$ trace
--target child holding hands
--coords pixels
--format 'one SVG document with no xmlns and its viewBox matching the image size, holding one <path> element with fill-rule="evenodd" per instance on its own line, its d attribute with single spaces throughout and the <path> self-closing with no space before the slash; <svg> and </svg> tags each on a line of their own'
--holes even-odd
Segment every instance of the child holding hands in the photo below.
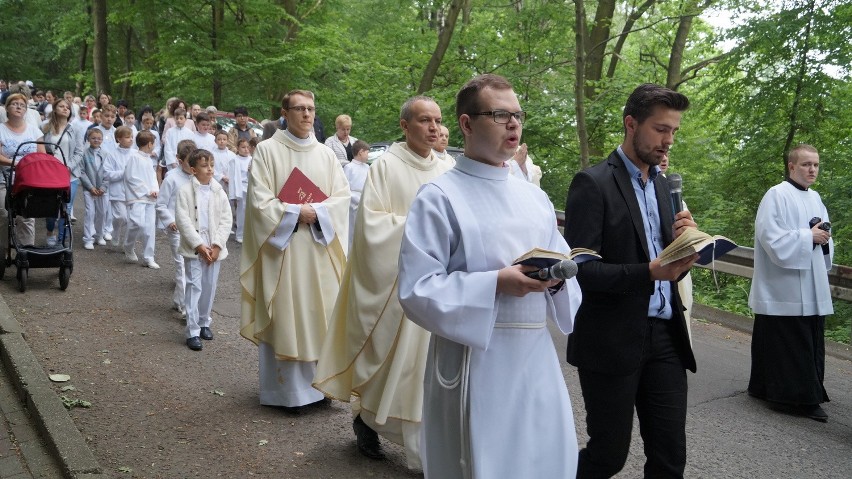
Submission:
<svg viewBox="0 0 852 479">
<path fill-rule="evenodd" d="M 185 297 L 186 321 L 186 344 L 191 350 L 198 351 L 203 348 L 201 340 L 213 340 L 213 334 L 210 326 L 212 322 L 211 313 L 215 295 L 221 261 L 227 257 L 226 243 L 231 229 L 232 215 L 228 197 L 219 183 L 213 180 L 214 172 L 214 160 L 211 152 L 199 148 L 190 154 L 188 162 L 194 177 L 178 191 L 175 220 L 180 236 L 180 252 L 184 259 L 186 284 Z"/>
</svg>

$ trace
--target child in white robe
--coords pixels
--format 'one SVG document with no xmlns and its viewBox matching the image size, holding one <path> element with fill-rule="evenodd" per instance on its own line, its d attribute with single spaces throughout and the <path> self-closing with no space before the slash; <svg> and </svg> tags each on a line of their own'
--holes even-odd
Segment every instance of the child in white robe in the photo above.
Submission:
<svg viewBox="0 0 852 479">
<path fill-rule="evenodd" d="M 133 142 L 132 129 L 123 126 L 115 129 L 115 140 L 117 146 L 105 166 L 105 176 L 109 183 L 108 185 L 110 208 L 105 227 L 104 236 L 105 240 L 112 240 L 112 245 L 117 246 L 123 243 L 127 220 L 126 202 L 124 187 L 124 180 L 125 168 L 129 158 L 137 153 L 131 147 Z"/>
<path fill-rule="evenodd" d="M 183 140 L 188 139 L 192 140 L 195 132 L 186 126 L 186 113 L 184 109 L 179 108 L 175 110 L 174 117 L 175 126 L 168 129 L 164 135 L 163 142 L 163 146 L 164 150 L 163 154 L 166 170 L 163 176 L 167 176 L 168 171 L 178 167 L 177 152 L 178 144 Z"/>
<path fill-rule="evenodd" d="M 227 192 L 228 190 L 229 176 L 228 172 L 231 164 L 235 156 L 228 147 L 228 133 L 223 130 L 219 130 L 215 135 L 215 139 L 216 149 L 211 151 L 214 157 L 215 168 L 214 177 Z"/>
<path fill-rule="evenodd" d="M 186 323 L 186 344 L 191 350 L 200 351 L 203 347 L 200 339 L 213 340 L 213 334 L 210 326 L 212 322 L 211 313 L 214 301 L 221 261 L 227 257 L 226 243 L 230 233 L 232 219 L 230 205 L 226 194 L 219 183 L 213 180 L 214 158 L 209 151 L 198 149 L 191 152 L 188 162 L 194 177 L 178 191 L 175 219 L 181 238 L 179 250 L 185 261 L 186 289 L 185 293 Z"/>
<path fill-rule="evenodd" d="M 242 138 L 237 140 L 237 147 L 238 155 L 234 158 L 229 166 L 228 175 L 231 179 L 229 186 L 229 197 L 234 203 L 236 211 L 236 242 L 242 243 L 243 239 L 245 220 L 245 199 L 248 187 L 248 174 L 251 162 L 251 158 L 248 140 Z"/>
<path fill-rule="evenodd" d="M 142 132 L 138 133 L 136 141 L 138 151 L 128 159 L 125 169 L 124 180 L 127 214 L 127 233 L 124 245 L 125 258 L 131 262 L 137 262 L 138 258 L 135 252 L 135 244 L 138 239 L 143 245 L 142 255 L 146 266 L 152 269 L 160 269 L 159 265 L 154 261 L 155 245 L 155 229 L 156 225 L 155 206 L 159 190 L 156 174 L 152 166 L 150 156 L 154 147 L 154 136 L 149 132 Z"/>
<path fill-rule="evenodd" d="M 365 142 L 361 140 L 357 140 L 352 144 L 353 160 L 343 166 L 344 172 L 349 182 L 351 194 L 351 198 L 349 220 L 350 231 L 349 242 L 349 250 L 351 255 L 355 226 L 355 219 L 366 180 L 369 168 L 367 163 L 369 150 L 369 145 Z"/>
<path fill-rule="evenodd" d="M 192 177 L 192 172 L 187 162 L 189 154 L 196 149 L 195 143 L 191 140 L 182 140 L 178 145 L 177 152 L 180 168 L 175 170 L 165 178 L 160 186 L 160 193 L 157 200 L 156 209 L 160 227 L 167 236 L 175 268 L 175 286 L 172 298 L 173 308 L 185 316 L 185 272 L 183 256 L 179 253 L 180 238 L 175 219 L 177 193 L 183 185 L 188 184 Z"/>
</svg>

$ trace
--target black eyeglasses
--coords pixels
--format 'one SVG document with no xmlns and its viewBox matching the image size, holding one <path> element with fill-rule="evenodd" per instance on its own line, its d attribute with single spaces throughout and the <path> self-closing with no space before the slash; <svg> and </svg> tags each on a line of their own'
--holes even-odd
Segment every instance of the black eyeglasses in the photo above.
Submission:
<svg viewBox="0 0 852 479">
<path fill-rule="evenodd" d="M 500 124 L 509 124 L 510 118 L 514 117 L 520 124 L 524 124 L 526 117 L 526 111 L 511 112 L 504 110 L 494 110 L 470 114 L 473 116 L 491 116 L 494 122 Z"/>
<path fill-rule="evenodd" d="M 288 107 L 287 110 L 294 110 L 300 113 L 304 113 L 305 111 L 309 112 L 313 112 L 317 109 L 315 107 L 305 106 L 296 106 L 292 107 Z"/>
</svg>

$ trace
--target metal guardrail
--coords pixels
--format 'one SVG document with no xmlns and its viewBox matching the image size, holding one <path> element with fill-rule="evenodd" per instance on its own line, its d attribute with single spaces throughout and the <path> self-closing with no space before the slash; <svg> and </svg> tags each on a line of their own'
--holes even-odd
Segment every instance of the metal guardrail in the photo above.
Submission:
<svg viewBox="0 0 852 479">
<path fill-rule="evenodd" d="M 754 248 L 738 247 L 713 263 L 705 266 L 696 265 L 701 268 L 710 269 L 715 268 L 716 271 L 748 278 L 753 278 L 754 256 Z M 852 267 L 834 264 L 829 274 L 829 282 L 833 298 L 852 302 Z M 564 212 L 556 210 L 557 222 L 561 231 L 564 226 Z"/>
</svg>

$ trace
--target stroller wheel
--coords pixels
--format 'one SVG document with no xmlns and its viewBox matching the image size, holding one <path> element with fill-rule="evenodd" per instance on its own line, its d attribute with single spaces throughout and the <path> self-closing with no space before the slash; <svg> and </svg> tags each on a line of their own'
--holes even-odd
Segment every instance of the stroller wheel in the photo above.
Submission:
<svg viewBox="0 0 852 479">
<path fill-rule="evenodd" d="M 18 281 L 19 291 L 23 293 L 27 288 L 28 268 L 19 268 L 18 273 Z"/>
<path fill-rule="evenodd" d="M 61 267 L 59 271 L 59 281 L 61 290 L 66 290 L 69 284 L 70 280 L 71 270 L 65 267 Z"/>
</svg>

